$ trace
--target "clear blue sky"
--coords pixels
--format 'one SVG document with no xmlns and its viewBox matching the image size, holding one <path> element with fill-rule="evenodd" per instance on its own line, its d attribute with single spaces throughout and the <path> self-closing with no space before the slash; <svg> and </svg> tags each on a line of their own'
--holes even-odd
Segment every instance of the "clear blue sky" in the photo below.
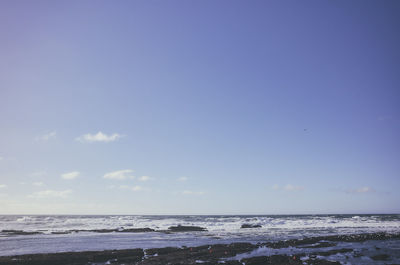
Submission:
<svg viewBox="0 0 400 265">
<path fill-rule="evenodd" d="M 299 213 L 400 213 L 400 33 L 400 1 L 112 1 L 18 1 L 4 0 L 0 5 L 0 213 L 131 214 L 266 214 Z"/>
</svg>

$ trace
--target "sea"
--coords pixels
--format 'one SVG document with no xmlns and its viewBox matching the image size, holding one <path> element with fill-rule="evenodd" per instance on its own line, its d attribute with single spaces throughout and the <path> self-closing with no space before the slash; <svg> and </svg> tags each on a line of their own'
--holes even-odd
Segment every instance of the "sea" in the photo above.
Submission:
<svg viewBox="0 0 400 265">
<path fill-rule="evenodd" d="M 0 215 L 0 256 L 20 255 L 25 254 L 118 249 L 176 247 L 239 242 L 248 242 L 252 243 L 269 242 L 308 237 L 316 237 L 336 235 L 345 235 L 382 232 L 390 234 L 400 234 L 400 214 L 372 215 L 350 215 L 220 215 L 203 216 L 195 215 L 181 215 L 177 216 L 169 215 L 27 215 Z M 400 263 L 400 240 L 394 239 L 372 242 L 350 243 L 343 242 L 337 247 L 342 247 L 351 244 L 355 248 L 359 247 L 360 252 L 371 249 L 387 251 L 393 257 L 392 261 Z M 169 228 L 175 226 L 193 226 L 205 228 L 207 231 L 169 232 Z M 274 250 L 263 248 L 259 253 L 279 254 L 297 251 L 294 249 Z M 149 228 L 155 230 L 151 232 L 125 232 L 135 228 Z M 349 257 L 341 257 L 348 262 Z M 379 264 L 370 260 L 371 264 Z M 253 228 L 242 228 L 245 226 Z"/>
</svg>

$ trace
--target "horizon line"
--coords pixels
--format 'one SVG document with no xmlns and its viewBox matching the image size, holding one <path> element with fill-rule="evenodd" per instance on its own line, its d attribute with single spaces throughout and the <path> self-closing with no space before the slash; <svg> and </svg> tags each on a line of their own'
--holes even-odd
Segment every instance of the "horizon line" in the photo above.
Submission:
<svg viewBox="0 0 400 265">
<path fill-rule="evenodd" d="M 59 214 L 48 214 L 40 213 L 30 214 L 24 213 L 26 214 L 17 213 L 13 214 L 7 213 L 0 213 L 0 216 L 18 216 L 22 215 L 41 216 L 298 216 L 321 215 L 399 215 L 400 213 L 307 213 L 297 214 L 293 213 L 293 214 L 288 213 L 276 214 L 65 214 L 67 213 Z"/>
</svg>

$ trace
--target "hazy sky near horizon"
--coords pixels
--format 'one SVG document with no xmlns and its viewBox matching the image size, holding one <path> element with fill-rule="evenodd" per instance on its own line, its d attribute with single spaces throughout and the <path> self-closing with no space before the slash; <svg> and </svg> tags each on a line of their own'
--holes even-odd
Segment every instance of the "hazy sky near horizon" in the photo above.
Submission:
<svg viewBox="0 0 400 265">
<path fill-rule="evenodd" d="M 249 214 L 346 213 L 400 213 L 400 33 L 400 1 L 104 1 L 0 1 L 0 214 L 26 213 L 39 214 Z"/>
</svg>

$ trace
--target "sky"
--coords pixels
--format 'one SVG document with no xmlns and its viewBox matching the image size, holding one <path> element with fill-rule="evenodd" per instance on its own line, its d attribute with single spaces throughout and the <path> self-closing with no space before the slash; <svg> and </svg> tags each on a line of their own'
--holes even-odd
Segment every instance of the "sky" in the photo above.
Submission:
<svg viewBox="0 0 400 265">
<path fill-rule="evenodd" d="M 0 214 L 298 214 L 353 213 L 400 213 L 400 33 L 400 1 L 256 1 L 182 1 L 88 1 L 20 1 L 2 0 L 0 8 Z"/>
</svg>

